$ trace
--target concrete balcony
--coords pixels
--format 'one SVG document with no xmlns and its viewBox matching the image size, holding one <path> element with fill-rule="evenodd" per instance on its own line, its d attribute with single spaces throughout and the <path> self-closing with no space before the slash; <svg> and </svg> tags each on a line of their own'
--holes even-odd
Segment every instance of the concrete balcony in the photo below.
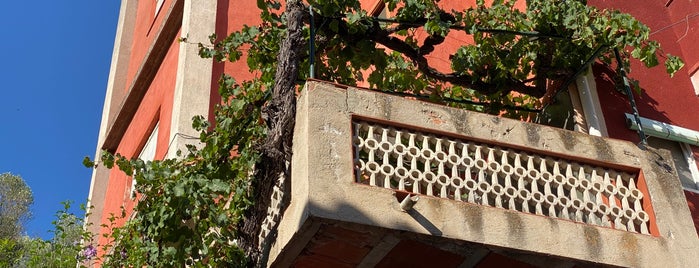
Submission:
<svg viewBox="0 0 699 268">
<path fill-rule="evenodd" d="M 262 233 L 261 238 L 277 237 L 270 250 L 269 265 L 277 267 L 299 266 L 304 267 L 500 267 L 582 267 L 602 265 L 633 267 L 692 267 L 698 263 L 699 241 L 678 179 L 664 156 L 654 151 L 644 151 L 629 142 L 604 138 L 422 102 L 366 90 L 319 82 L 308 82 L 299 99 L 296 121 L 290 190 L 279 190 L 272 199 L 280 200 L 282 195 L 290 195 L 288 207 L 280 215 L 278 202 L 274 202 Z"/>
</svg>

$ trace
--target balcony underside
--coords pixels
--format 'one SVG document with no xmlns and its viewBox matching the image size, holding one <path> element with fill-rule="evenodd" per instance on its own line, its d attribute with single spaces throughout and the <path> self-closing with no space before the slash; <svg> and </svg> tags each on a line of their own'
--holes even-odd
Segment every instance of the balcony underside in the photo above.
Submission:
<svg viewBox="0 0 699 268">
<path fill-rule="evenodd" d="M 445 267 L 475 267 L 479 268 L 496 267 L 562 267 L 600 267 L 600 265 L 579 261 L 553 257 L 540 254 L 490 246 L 440 237 L 345 222 L 310 217 L 301 229 L 302 231 L 288 243 L 271 267 Z"/>
</svg>

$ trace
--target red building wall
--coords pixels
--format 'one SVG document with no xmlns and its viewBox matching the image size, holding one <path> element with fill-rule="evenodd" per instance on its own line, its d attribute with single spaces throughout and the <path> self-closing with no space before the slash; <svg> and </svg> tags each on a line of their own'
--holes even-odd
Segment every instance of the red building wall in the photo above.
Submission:
<svg viewBox="0 0 699 268">
<path fill-rule="evenodd" d="M 603 8 L 614 8 L 630 13 L 651 27 L 652 39 L 660 41 L 665 53 L 681 56 L 686 62 L 686 67 L 672 78 L 667 75 L 662 65 L 648 70 L 637 62 L 633 63 L 631 76 L 639 79 L 644 90 L 642 94 L 635 96 L 642 116 L 692 129 L 699 130 L 699 99 L 695 94 L 688 76 L 699 67 L 699 50 L 692 48 L 699 40 L 699 17 L 690 17 L 699 13 L 699 6 L 689 1 L 675 1 L 665 8 L 666 1 L 646 1 L 641 5 L 636 0 L 590 0 L 588 4 Z M 156 123 L 160 122 L 157 142 L 156 159 L 162 159 L 167 152 L 180 43 L 172 39 L 166 56 L 150 86 L 135 116 L 124 135 L 116 152 L 129 158 L 137 157 Z M 163 23 L 164 15 L 173 0 L 165 0 L 162 9 L 156 14 L 154 1 L 138 1 L 135 26 L 124 88 L 115 89 L 116 99 L 123 99 L 142 65 L 148 51 L 153 45 L 156 33 Z M 638 135 L 626 127 L 623 113 L 631 111 L 626 97 L 614 90 L 612 71 L 599 65 L 595 69 L 596 81 L 610 137 L 638 142 Z M 215 31 L 220 39 L 232 32 L 241 29 L 244 24 L 255 25 L 260 21 L 256 1 L 238 1 L 218 0 Z M 107 225 L 111 214 L 120 215 L 122 206 L 130 212 L 134 204 L 129 195 L 131 178 L 116 168 L 110 174 L 101 221 Z M 211 119 L 214 104 L 221 102 L 218 92 L 218 80 L 222 73 L 232 74 L 239 81 L 253 78 L 256 74 L 250 73 L 244 58 L 234 63 L 213 63 L 209 113 Z M 465 34 L 456 32 L 449 34 L 444 44 L 428 60 L 441 71 L 449 68 L 448 55 L 458 46 L 464 43 L 472 42 L 472 38 Z M 462 10 L 476 1 L 441 1 L 440 5 Z M 378 0 L 367 0 L 363 6 L 368 10 L 373 9 Z M 100 245 L 108 241 L 100 237 Z M 125 219 L 120 219 L 117 224 L 122 225 Z M 699 157 L 699 148 L 694 151 Z"/>
<path fill-rule="evenodd" d="M 653 68 L 646 68 L 637 60 L 632 61 L 631 77 L 639 80 L 642 90 L 641 94 L 634 93 L 640 116 L 699 131 L 699 99 L 689 77 L 699 68 L 699 50 L 695 47 L 699 40 L 699 4 L 688 1 L 645 1 L 640 5 L 638 1 L 628 0 L 592 0 L 587 3 L 602 8 L 617 9 L 631 14 L 650 27 L 650 38 L 659 42 L 663 48 L 662 55 L 669 53 L 682 58 L 686 66 L 671 78 L 664 70 L 662 64 Z M 624 121 L 624 113 L 631 113 L 628 97 L 614 90 L 613 70 L 598 64 L 595 68 L 596 81 L 601 104 L 610 137 L 637 142 L 641 141 L 637 133 L 628 129 Z M 687 191 L 685 192 L 698 234 L 699 228 L 699 194 Z M 695 159 L 699 159 L 699 148 L 692 147 Z"/>
<path fill-rule="evenodd" d="M 666 8 L 667 1 L 645 1 L 640 5 L 638 1 L 626 0 L 592 0 L 587 3 L 602 8 L 617 9 L 633 15 L 640 21 L 649 26 L 651 33 L 650 38 L 659 41 L 663 49 L 660 54 L 670 54 L 680 56 L 686 63 L 685 67 L 672 78 L 664 71 L 664 66 L 660 65 L 653 68 L 646 68 L 637 60 L 632 61 L 630 77 L 639 80 L 643 90 L 641 94 L 634 93 L 636 102 L 641 116 L 699 131 L 699 99 L 696 95 L 689 76 L 693 66 L 699 65 L 699 49 L 693 48 L 699 41 L 699 18 L 685 20 L 689 16 L 699 13 L 699 5 L 686 1 L 674 1 Z M 614 90 L 613 78 L 610 71 L 598 65 L 595 71 L 597 86 L 600 96 L 600 100 L 608 130 L 611 137 L 636 142 L 640 141 L 637 134 L 627 128 L 624 122 L 624 113 L 631 113 L 631 108 L 627 97 Z"/>
</svg>

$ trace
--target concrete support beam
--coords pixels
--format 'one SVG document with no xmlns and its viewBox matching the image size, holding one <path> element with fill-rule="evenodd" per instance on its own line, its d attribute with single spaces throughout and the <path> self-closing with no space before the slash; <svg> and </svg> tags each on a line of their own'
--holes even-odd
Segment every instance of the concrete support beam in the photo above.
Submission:
<svg viewBox="0 0 699 268">
<path fill-rule="evenodd" d="M 185 145 L 193 140 L 183 138 L 183 135 L 198 136 L 197 132 L 192 129 L 192 117 L 199 115 L 207 117 L 210 105 L 211 80 L 213 64 L 212 59 L 204 59 L 199 56 L 198 43 L 207 43 L 209 35 L 215 32 L 217 0 L 185 0 L 181 32 L 181 36 L 187 38 L 187 42 L 181 42 L 178 59 L 178 65 L 173 107 L 170 135 L 171 143 L 167 158 L 175 157 L 177 150 L 186 151 Z"/>
<path fill-rule="evenodd" d="M 464 262 L 459 265 L 459 268 L 470 268 L 474 267 L 486 257 L 490 252 L 491 251 L 486 248 L 482 248 L 473 252 L 471 256 L 470 257 L 465 259 Z"/>
<path fill-rule="evenodd" d="M 577 77 L 576 82 L 578 97 L 583 107 L 584 117 L 586 120 L 588 127 L 589 134 L 596 136 L 609 137 L 604 118 L 600 105 L 599 97 L 597 91 L 594 75 L 591 67 L 588 67 L 587 74 Z"/>
<path fill-rule="evenodd" d="M 367 255 L 357 267 L 366 268 L 375 267 L 401 240 L 388 232 L 381 240 Z"/>
</svg>

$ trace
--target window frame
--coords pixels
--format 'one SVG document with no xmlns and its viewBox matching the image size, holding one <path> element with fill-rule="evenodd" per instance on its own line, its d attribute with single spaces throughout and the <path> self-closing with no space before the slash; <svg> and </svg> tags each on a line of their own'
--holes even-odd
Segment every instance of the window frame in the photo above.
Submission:
<svg viewBox="0 0 699 268">
<path fill-rule="evenodd" d="M 140 151 L 138 158 L 139 159 L 145 162 L 151 161 L 155 160 L 155 158 L 157 147 L 157 142 L 159 130 L 159 122 L 156 122 L 155 126 L 154 126 Z M 131 183 L 130 192 L 129 196 L 132 200 L 136 198 L 136 185 L 137 183 L 135 177 L 136 169 L 133 174 Z"/>
<path fill-rule="evenodd" d="M 693 180 L 695 184 L 695 189 L 687 188 L 683 186 L 683 189 L 692 192 L 699 193 L 699 167 L 697 166 L 697 162 L 692 149 L 690 145 L 686 143 L 679 142 L 681 149 L 686 161 Z"/>
<path fill-rule="evenodd" d="M 690 79 L 694 89 L 695 96 L 699 96 L 699 68 L 697 68 L 697 69 L 693 71 L 694 72 L 690 74 Z"/>
</svg>

